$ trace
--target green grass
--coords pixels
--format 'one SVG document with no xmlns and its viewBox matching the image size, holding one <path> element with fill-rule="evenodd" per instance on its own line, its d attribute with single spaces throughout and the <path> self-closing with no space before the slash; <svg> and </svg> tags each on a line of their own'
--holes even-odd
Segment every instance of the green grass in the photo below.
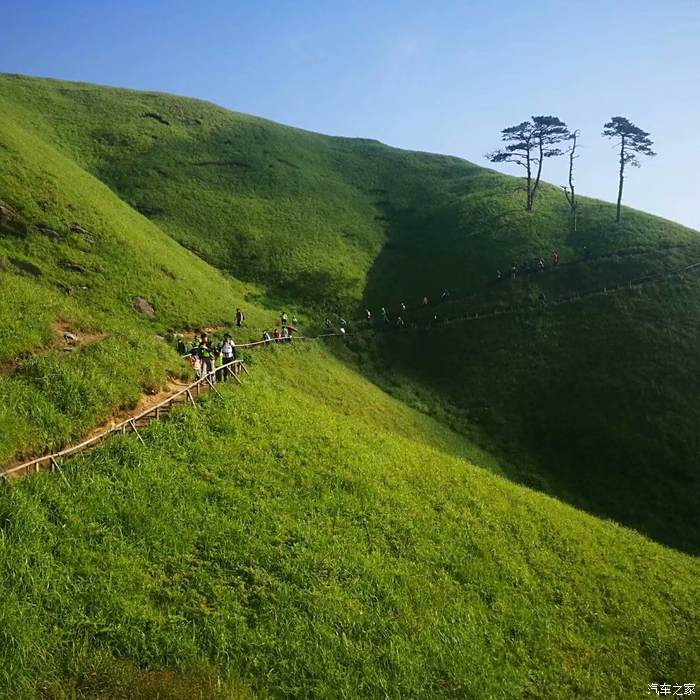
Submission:
<svg viewBox="0 0 700 700">
<path fill-rule="evenodd" d="M 698 666 L 698 562 L 479 469 L 458 456 L 460 440 L 436 422 L 394 401 L 317 347 L 258 354 L 246 385 L 148 428 L 145 447 L 132 437 L 119 439 L 65 468 L 66 481 L 46 474 L 6 489 L 0 495 L 0 592 L 2 599 L 0 692 L 16 697 L 36 697 L 36 687 L 50 688 L 54 698 L 103 674 L 102 692 L 109 692 L 115 662 L 184 673 L 203 666 L 255 697 L 627 697 L 645 692 L 648 681 L 690 682 Z"/>
<path fill-rule="evenodd" d="M 431 328 L 421 324 L 437 309 L 417 310 L 418 299 L 449 286 L 454 299 L 438 309 L 442 316 L 527 306 L 543 291 L 553 299 L 675 269 L 700 260 L 698 233 L 629 208 L 617 228 L 612 205 L 581 197 L 578 233 L 568 235 L 566 201 L 556 188 L 543 184 L 533 215 L 523 211 L 519 181 L 452 157 L 402 151 L 369 140 L 334 138 L 290 128 L 186 98 L 2 75 L 0 93 L 0 463 L 64 445 L 186 370 L 165 339 L 177 331 L 230 326 L 237 305 L 246 308 L 249 326 L 236 340 L 255 338 L 286 309 L 311 330 L 329 313 L 352 318 L 366 305 L 396 310 L 403 299 L 418 327 L 399 333 L 365 333 L 321 348 L 252 354 L 253 372 L 245 388 L 147 430 L 147 446 L 123 438 L 67 467 L 65 480 L 45 475 L 0 492 L 0 689 L 11 697 L 202 696 L 607 697 L 645 693 L 647 681 L 692 682 L 697 667 L 698 560 L 666 549 L 625 528 L 573 510 L 555 497 L 692 554 L 700 551 L 698 517 L 698 277 L 691 275 L 630 292 L 470 323 Z M 556 249 L 563 256 L 560 269 L 496 284 L 495 270 Z M 63 351 L 62 328 L 88 341 L 72 353 Z M 132 307 L 137 295 L 153 304 L 157 318 L 148 321 Z"/>
</svg>

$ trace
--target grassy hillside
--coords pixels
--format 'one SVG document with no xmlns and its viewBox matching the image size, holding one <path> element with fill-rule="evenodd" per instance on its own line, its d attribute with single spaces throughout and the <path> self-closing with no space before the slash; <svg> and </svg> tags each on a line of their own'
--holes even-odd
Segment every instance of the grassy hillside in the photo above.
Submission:
<svg viewBox="0 0 700 700">
<path fill-rule="evenodd" d="M 82 84 L 1 76 L 2 97 L 37 132 L 176 239 L 242 279 L 259 282 L 287 296 L 348 313 L 346 306 L 366 296 L 374 305 L 437 294 L 445 285 L 462 294 L 480 289 L 511 262 L 559 249 L 564 261 L 580 257 L 584 244 L 592 252 L 693 243 L 697 254 L 696 233 L 677 224 L 627 209 L 623 227 L 614 226 L 611 204 L 582 198 L 579 231 L 573 238 L 567 235 L 565 198 L 557 189 L 544 184 L 535 217 L 524 213 L 519 181 L 452 157 L 396 150 L 372 140 L 335 138 L 293 129 L 194 100 L 155 93 L 142 93 Z M 631 271 L 643 268 L 643 262 L 628 260 Z"/>
<path fill-rule="evenodd" d="M 245 386 L 147 429 L 145 447 L 132 437 L 120 438 L 65 469 L 66 481 L 44 474 L 0 492 L 0 656 L 0 695 L 18 698 L 47 697 L 193 697 L 195 692 L 218 697 L 565 697 L 614 698 L 645 694 L 647 682 L 691 682 L 698 667 L 698 561 L 667 550 L 613 524 L 602 522 L 473 466 L 463 458 L 482 459 L 443 427 L 388 397 L 317 347 L 258 354 Z"/>
<path fill-rule="evenodd" d="M 81 434 L 117 406 L 133 403 L 143 390 L 153 390 L 165 382 L 166 373 L 182 373 L 182 366 L 170 348 L 158 337 L 168 330 L 231 323 L 235 309 L 251 289 L 220 273 L 184 249 L 123 202 L 104 185 L 35 134 L 0 99 L 0 203 L 3 208 L 0 223 L 0 363 L 0 461 L 18 452 L 55 446 Z M 148 320 L 133 307 L 136 296 L 146 299 L 155 308 L 155 320 Z M 65 352 L 64 330 L 78 335 L 80 348 L 72 353 Z M 259 324 L 272 318 L 272 314 L 249 307 L 250 322 Z"/>
<path fill-rule="evenodd" d="M 629 525 L 664 543 L 697 553 L 700 549 L 700 525 L 696 505 L 700 496 L 698 410 L 700 365 L 695 350 L 700 342 L 700 330 L 688 300 L 700 297 L 700 279 L 696 276 L 635 291 L 595 297 L 571 304 L 464 323 L 377 334 L 368 339 L 350 339 L 366 367 L 372 356 L 377 381 L 430 414 L 442 415 L 447 422 L 502 457 L 508 476 L 598 514 Z"/>
<path fill-rule="evenodd" d="M 251 309 L 251 325 L 259 328 L 290 302 L 318 320 L 331 311 L 352 318 L 362 307 L 386 305 L 394 316 L 402 299 L 408 304 L 408 324 L 437 313 L 444 318 L 484 309 L 530 306 L 542 290 L 550 300 L 675 269 L 700 260 L 698 232 L 627 208 L 621 226 L 615 226 L 613 205 L 581 197 L 578 233 L 569 235 L 565 197 L 556 188 L 543 184 L 533 214 L 523 211 L 520 181 L 455 158 L 402 151 L 369 140 L 334 138 L 282 126 L 183 97 L 0 75 L 0 203 L 18 213 L 15 221 L 4 220 L 0 245 L 6 269 L 0 276 L 11 304 L 3 308 L 3 360 L 14 376 L 2 380 L 5 407 L 0 414 L 0 456 L 63 442 L 102 416 L 99 397 L 107 394 L 110 408 L 133 400 L 139 389 L 151 387 L 176 370 L 173 356 L 153 335 L 168 329 L 226 322 L 242 298 Z M 376 380 L 497 454 L 511 476 L 592 511 L 616 519 L 677 548 L 700 552 L 698 449 L 694 426 L 700 423 L 697 347 L 700 289 L 691 277 L 635 293 L 586 302 L 538 315 L 506 315 L 496 321 L 409 333 L 397 342 L 385 335 L 354 345 L 360 360 L 371 364 Z M 106 339 L 68 358 L 55 351 L 39 358 L 64 319 Z M 563 265 L 543 274 L 497 283 L 495 271 L 557 249 Z M 159 311 L 155 322 L 146 322 L 134 314 L 131 301 L 135 294 L 149 299 Z M 443 286 L 451 289 L 452 301 L 438 309 L 416 310 L 424 293 L 434 302 Z M 675 499 L 673 512 L 647 507 L 661 491 Z M 137 344 L 136 353 L 120 339 L 123 332 Z M 91 236 L 69 229 L 77 221 Z"/>
</svg>

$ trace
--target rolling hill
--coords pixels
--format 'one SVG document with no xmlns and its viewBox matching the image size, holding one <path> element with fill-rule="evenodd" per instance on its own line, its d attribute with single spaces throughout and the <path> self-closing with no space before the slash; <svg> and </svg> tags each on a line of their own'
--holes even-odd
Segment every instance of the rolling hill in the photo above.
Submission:
<svg viewBox="0 0 700 700">
<path fill-rule="evenodd" d="M 3 463 L 66 443 L 187 371 L 166 339 L 177 332 L 230 327 L 236 306 L 245 306 L 251 338 L 287 309 L 312 333 L 326 317 L 360 318 L 364 308 L 407 306 L 405 328 L 352 321 L 346 343 L 253 357 L 252 386 L 150 429 L 144 450 L 127 438 L 74 463 L 63 481 L 43 477 L 6 488 L 0 495 L 4 688 L 29 697 L 40 682 L 53 693 L 90 693 L 93 675 L 146 687 L 145 671 L 204 679 L 224 677 L 231 695 L 358 695 L 473 696 L 480 694 L 468 663 L 483 669 L 490 697 L 617 696 L 649 681 L 689 679 L 697 666 L 697 559 L 647 541 L 642 534 L 690 555 L 700 552 L 698 455 L 700 282 L 695 271 L 674 272 L 700 261 L 699 233 L 629 208 L 617 227 L 612 204 L 581 198 L 578 230 L 569 234 L 565 198 L 545 184 L 532 215 L 523 211 L 518 180 L 452 157 L 401 151 L 370 140 L 329 137 L 286 127 L 192 99 L 3 74 L 0 81 L 0 458 Z M 508 279 L 509 266 L 555 251 L 562 265 Z M 575 510 L 559 500 L 637 530 L 641 535 Z M 77 348 L 67 353 L 64 332 L 78 336 Z M 444 287 L 451 291 L 449 303 L 436 303 Z M 105 560 L 113 574 L 96 581 Z M 444 323 L 480 312 L 481 319 Z"/>
</svg>

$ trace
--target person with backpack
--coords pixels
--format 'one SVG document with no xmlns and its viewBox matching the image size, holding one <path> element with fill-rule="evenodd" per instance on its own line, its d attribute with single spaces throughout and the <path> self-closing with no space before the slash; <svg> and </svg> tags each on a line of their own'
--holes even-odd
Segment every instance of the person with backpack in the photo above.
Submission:
<svg viewBox="0 0 700 700">
<path fill-rule="evenodd" d="M 202 379 L 202 360 L 199 348 L 200 340 L 195 338 L 193 342 L 192 348 L 189 354 L 189 360 L 197 380 Z"/>
<path fill-rule="evenodd" d="M 286 326 L 288 321 L 288 316 L 286 312 L 283 312 L 280 317 L 281 323 L 282 326 Z"/>
<path fill-rule="evenodd" d="M 289 335 L 289 331 L 287 326 L 285 325 L 283 326 L 282 326 L 280 338 L 282 343 L 286 343 L 288 339 Z"/>
<path fill-rule="evenodd" d="M 381 307 L 380 312 L 380 313 L 385 324 L 388 324 L 389 322 L 388 314 L 385 307 Z"/>
<path fill-rule="evenodd" d="M 269 330 L 264 330 L 262 334 L 261 340 L 266 347 L 270 345 L 271 341 L 271 337 L 268 331 Z"/>
<path fill-rule="evenodd" d="M 272 336 L 275 343 L 279 343 L 281 338 L 281 334 L 279 328 L 275 327 L 273 332 L 273 336 Z"/>
<path fill-rule="evenodd" d="M 202 332 L 199 346 L 199 350 L 203 365 L 203 376 L 211 375 L 211 381 L 215 383 L 216 381 L 215 366 L 215 360 L 216 358 L 214 350 L 207 334 Z"/>
<path fill-rule="evenodd" d="M 183 338 L 180 336 L 177 341 L 177 350 L 178 354 L 182 355 L 186 355 L 187 354 L 187 350 L 186 345 Z"/>
<path fill-rule="evenodd" d="M 236 348 L 235 343 L 229 333 L 226 333 L 219 346 L 222 359 L 222 365 L 226 365 L 236 360 Z M 221 379 L 225 381 L 229 375 L 228 369 L 221 372 Z"/>
<path fill-rule="evenodd" d="M 245 319 L 245 315 L 241 308 L 237 308 L 235 318 L 236 325 L 239 329 L 243 326 Z"/>
</svg>

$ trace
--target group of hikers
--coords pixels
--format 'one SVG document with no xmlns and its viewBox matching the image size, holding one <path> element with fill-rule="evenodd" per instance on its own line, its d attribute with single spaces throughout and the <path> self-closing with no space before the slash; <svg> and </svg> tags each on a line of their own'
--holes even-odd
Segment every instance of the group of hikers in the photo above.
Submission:
<svg viewBox="0 0 700 700">
<path fill-rule="evenodd" d="M 544 272 L 546 268 L 545 257 L 538 257 L 529 259 L 521 263 L 513 261 L 510 268 L 510 277 L 513 281 L 521 274 L 527 274 L 533 272 Z M 560 262 L 560 255 L 558 251 L 553 251 L 550 256 L 550 262 L 553 268 L 559 266 Z M 502 270 L 498 269 L 496 275 L 497 280 L 503 280 L 503 275 Z"/>
<path fill-rule="evenodd" d="M 531 258 L 521 263 L 513 261 L 510 270 L 510 277 L 513 281 L 521 275 L 526 275 L 533 272 L 545 272 L 547 265 L 544 257 Z M 386 325 L 394 325 L 402 328 L 406 323 L 406 304 L 402 301 L 399 305 L 398 312 L 392 321 L 386 308 L 382 306 L 379 311 L 379 323 Z M 549 256 L 550 266 L 558 267 L 561 261 L 560 254 L 556 249 Z M 447 288 L 443 288 L 440 294 L 438 303 L 443 303 L 450 300 L 450 293 Z M 365 309 L 365 321 L 370 324 L 375 320 L 371 310 Z M 545 306 L 547 302 L 544 292 L 540 292 L 538 299 L 540 306 Z M 421 308 L 431 305 L 428 296 L 423 296 L 420 302 Z M 440 323 L 441 319 L 440 314 L 436 312 L 432 318 L 432 323 Z M 341 318 L 340 325 L 340 330 L 343 335 L 346 331 L 346 322 Z M 499 282 L 505 277 L 499 268 L 496 272 L 496 278 Z M 333 326 L 327 318 L 326 323 L 327 330 Z M 584 257 L 588 256 L 588 249 L 584 247 Z"/>
<path fill-rule="evenodd" d="M 188 358 L 197 380 L 210 375 L 212 382 L 227 380 L 230 374 L 225 366 L 237 360 L 237 346 L 231 334 L 227 331 L 218 341 L 210 337 L 208 333 L 204 332 L 195 335 L 189 348 L 181 336 L 177 342 L 177 350 L 184 357 Z M 294 333 L 298 332 L 296 327 L 289 323 L 288 314 L 284 311 L 280 316 L 280 326 L 275 326 L 271 333 L 267 328 L 263 330 L 260 343 L 265 346 L 273 343 L 290 343 Z M 245 314 L 241 308 L 237 308 L 235 316 L 235 324 L 238 329 L 242 329 L 245 325 Z M 297 324 L 297 319 L 293 317 L 293 322 Z"/>
<path fill-rule="evenodd" d="M 195 336 L 189 350 L 181 337 L 178 342 L 178 350 L 181 355 L 188 357 L 197 378 L 202 378 L 211 374 L 212 381 L 225 380 L 229 373 L 219 369 L 237 359 L 236 344 L 230 333 L 225 333 L 220 341 L 216 342 L 205 332 Z M 287 312 L 280 314 L 280 324 L 275 326 L 272 331 L 264 328 L 259 343 L 266 347 L 274 343 L 291 343 L 294 333 L 298 332 L 295 326 L 297 319 L 293 318 L 290 324 Z M 364 319 L 367 324 L 377 324 L 402 328 L 407 324 L 407 304 L 401 300 L 395 315 L 391 315 L 385 306 L 381 306 L 376 316 L 369 308 L 365 308 Z M 537 257 L 519 264 L 513 261 L 510 270 L 510 277 L 514 280 L 521 274 L 527 274 L 533 272 L 544 272 L 547 266 L 543 257 Z M 337 329 L 341 335 L 347 334 L 348 322 L 339 314 L 336 322 L 326 317 L 324 326 L 327 333 L 331 333 Z M 235 324 L 238 329 L 245 327 L 245 314 L 241 308 L 237 308 L 235 316 Z M 437 301 L 432 303 L 442 304 L 450 300 L 450 289 L 442 288 Z M 560 263 L 559 251 L 553 251 L 550 256 L 551 265 L 556 268 Z M 425 295 L 420 299 L 419 306 L 425 308 L 431 305 L 429 297 Z M 539 292 L 538 301 L 540 306 L 546 306 L 547 300 L 544 292 Z M 431 320 L 434 325 L 443 321 L 439 313 L 435 312 Z M 505 277 L 500 269 L 495 272 L 498 281 Z"/>
<path fill-rule="evenodd" d="M 288 314 L 284 311 L 280 317 L 280 327 L 275 326 L 271 334 L 268 329 L 264 329 L 262 333 L 261 342 L 266 346 L 272 343 L 288 343 L 292 342 L 293 334 L 297 332 L 297 328 L 289 322 Z M 297 319 L 293 317 L 292 322 L 294 324 L 298 323 Z"/>
<path fill-rule="evenodd" d="M 221 368 L 237 359 L 236 345 L 230 333 L 225 333 L 220 341 L 216 342 L 205 332 L 195 336 L 189 349 L 182 338 L 178 339 L 177 349 L 181 355 L 188 358 L 197 379 L 203 378 L 207 376 L 211 377 L 212 382 L 219 380 L 225 381 L 229 375 L 229 371 Z"/>
</svg>

